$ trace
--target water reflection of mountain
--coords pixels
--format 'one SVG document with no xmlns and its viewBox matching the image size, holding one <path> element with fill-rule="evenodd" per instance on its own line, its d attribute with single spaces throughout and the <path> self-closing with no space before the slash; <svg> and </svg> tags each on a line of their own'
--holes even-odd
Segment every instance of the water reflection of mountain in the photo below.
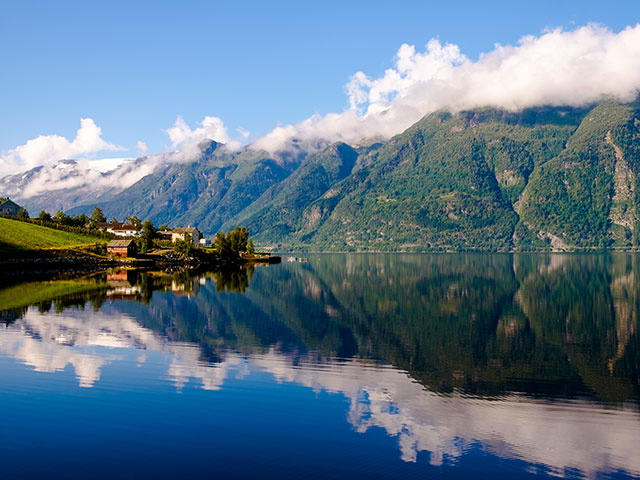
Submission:
<svg viewBox="0 0 640 480">
<path fill-rule="evenodd" d="M 581 472 L 596 477 L 600 471 L 640 474 L 640 461 L 634 447 L 640 432 L 638 413 L 638 370 L 640 366 L 638 327 L 640 256 L 618 255 L 317 255 L 307 263 L 221 273 L 181 273 L 115 272 L 94 278 L 14 285 L 0 291 L 0 305 L 20 306 L 3 315 L 6 326 L 0 332 L 0 351 L 41 372 L 58 372 L 72 365 L 79 386 L 94 387 L 110 364 L 126 361 L 133 351 L 138 364 L 144 366 L 151 355 L 164 358 L 163 375 L 179 389 L 190 382 L 210 391 L 222 388 L 227 380 L 252 371 L 269 372 L 278 382 L 288 382 L 343 395 L 349 400 L 348 422 L 360 433 L 378 426 L 397 438 L 403 460 L 415 462 L 421 452 L 428 452 L 431 464 L 454 461 L 475 445 L 504 458 L 518 458 L 556 473 Z"/>
<path fill-rule="evenodd" d="M 122 313 L 136 319 L 143 326 L 173 341 L 199 344 L 202 360 L 217 362 L 228 348 L 247 353 L 261 353 L 276 345 L 279 351 L 301 354 L 312 351 L 329 358 L 371 358 L 407 371 L 411 376 L 432 391 L 447 393 L 457 389 L 466 393 L 495 396 L 509 392 L 562 397 L 592 396 L 606 402 L 637 401 L 640 352 L 638 337 L 639 277 L 640 257 L 630 254 L 586 255 L 317 255 L 308 263 L 220 273 L 157 276 L 134 272 L 102 279 L 110 289 L 85 292 L 75 301 L 73 295 L 64 298 L 68 305 L 84 304 L 90 296 L 93 307 L 109 314 Z M 40 303 L 40 310 L 47 310 L 47 303 Z"/>
</svg>

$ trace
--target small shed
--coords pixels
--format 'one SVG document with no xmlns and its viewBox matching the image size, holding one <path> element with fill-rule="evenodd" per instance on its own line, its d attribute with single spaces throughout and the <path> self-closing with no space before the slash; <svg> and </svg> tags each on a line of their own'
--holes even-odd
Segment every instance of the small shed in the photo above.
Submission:
<svg viewBox="0 0 640 480">
<path fill-rule="evenodd" d="M 107 245 L 107 253 L 123 257 L 135 257 L 137 253 L 137 248 L 135 242 L 132 240 L 111 240 Z"/>
</svg>

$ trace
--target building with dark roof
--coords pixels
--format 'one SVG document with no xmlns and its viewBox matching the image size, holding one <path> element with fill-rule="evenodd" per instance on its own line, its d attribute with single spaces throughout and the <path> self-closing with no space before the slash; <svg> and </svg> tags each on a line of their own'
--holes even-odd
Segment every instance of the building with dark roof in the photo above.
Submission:
<svg viewBox="0 0 640 480">
<path fill-rule="evenodd" d="M 135 257 L 137 254 L 137 248 L 134 240 L 111 240 L 107 245 L 107 253 L 117 256 L 126 257 Z"/>
<path fill-rule="evenodd" d="M 17 216 L 19 211 L 21 207 L 17 204 L 9 199 L 6 199 L 4 202 L 0 203 L 0 215 Z"/>
</svg>

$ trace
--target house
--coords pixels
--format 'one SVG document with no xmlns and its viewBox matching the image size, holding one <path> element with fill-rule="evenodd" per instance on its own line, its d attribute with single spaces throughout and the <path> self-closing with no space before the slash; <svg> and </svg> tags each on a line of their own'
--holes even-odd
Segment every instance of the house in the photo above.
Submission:
<svg viewBox="0 0 640 480">
<path fill-rule="evenodd" d="M 0 215 L 17 216 L 18 212 L 21 207 L 17 204 L 9 199 L 6 199 L 4 202 L 0 203 Z"/>
<path fill-rule="evenodd" d="M 132 240 L 111 240 L 107 245 L 107 253 L 112 254 L 117 256 L 128 257 L 135 257 L 137 253 L 137 248 L 135 242 Z"/>
<path fill-rule="evenodd" d="M 103 232 L 106 232 L 113 233 L 113 228 L 119 226 L 124 225 L 121 223 L 99 222 L 98 222 L 94 224 L 95 228 Z"/>
<path fill-rule="evenodd" d="M 198 246 L 201 238 L 202 238 L 202 234 L 197 228 L 193 227 L 179 227 L 173 229 L 172 234 L 172 242 L 176 242 L 176 241 L 180 240 L 184 241 L 187 233 L 191 235 L 192 242 L 196 246 Z"/>
<path fill-rule="evenodd" d="M 173 233 L 170 231 L 163 230 L 161 231 L 157 231 L 157 236 L 162 240 L 172 242 L 173 240 Z"/>
<path fill-rule="evenodd" d="M 117 236 L 124 237 L 129 237 L 138 236 L 139 233 L 137 227 L 134 225 L 126 225 L 122 224 L 117 226 L 112 227 L 111 230 L 106 229 Z"/>
</svg>

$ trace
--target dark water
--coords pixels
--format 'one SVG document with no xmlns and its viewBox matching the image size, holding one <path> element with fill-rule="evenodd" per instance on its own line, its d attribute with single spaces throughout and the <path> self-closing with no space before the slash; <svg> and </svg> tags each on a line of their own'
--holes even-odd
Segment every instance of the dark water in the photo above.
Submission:
<svg viewBox="0 0 640 480">
<path fill-rule="evenodd" d="M 640 255 L 462 255 L 311 255 L 308 261 L 222 273 L 112 272 L 79 279 L 6 283 L 0 286 L 0 439 L 2 446 L 1 478 L 523 478 L 640 478 L 640 322 Z"/>
</svg>

